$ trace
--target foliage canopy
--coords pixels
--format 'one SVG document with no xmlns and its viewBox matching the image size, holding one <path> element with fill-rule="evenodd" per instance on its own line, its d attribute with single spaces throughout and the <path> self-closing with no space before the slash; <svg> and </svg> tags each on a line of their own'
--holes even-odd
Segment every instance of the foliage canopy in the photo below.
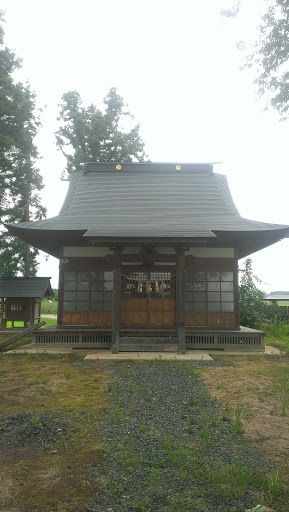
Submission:
<svg viewBox="0 0 289 512">
<path fill-rule="evenodd" d="M 258 31 L 258 38 L 248 52 L 246 60 L 246 66 L 255 68 L 256 74 L 255 82 L 258 88 L 258 93 L 266 99 L 269 106 L 279 112 L 282 120 L 287 119 L 289 114 L 289 70 L 288 66 L 289 56 L 289 0 L 269 0 L 267 11 L 261 18 L 261 22 Z M 242 1 L 236 0 L 233 4 L 231 9 L 221 11 L 221 15 L 231 19 L 238 16 Z M 247 48 L 243 42 L 238 44 L 241 49 Z"/>
<path fill-rule="evenodd" d="M 248 63 L 253 64 L 256 68 L 258 75 L 256 79 L 260 95 L 269 94 L 269 102 L 271 106 L 279 112 L 283 119 L 288 118 L 289 104 L 289 70 L 288 66 L 289 50 L 289 0 L 271 0 L 270 4 L 266 13 L 262 18 L 262 22 L 259 28 L 259 39 L 256 43 L 253 53 L 248 57 Z"/>
<path fill-rule="evenodd" d="M 84 107 L 79 93 L 75 91 L 69 91 L 63 95 L 59 119 L 63 124 L 56 133 L 56 141 L 57 145 L 67 159 L 67 166 L 64 172 L 64 176 L 79 171 L 83 162 L 97 162 L 116 161 L 120 162 L 145 161 L 144 143 L 141 138 L 139 125 L 128 127 L 132 118 L 131 114 L 126 110 L 123 98 L 117 92 L 115 88 L 111 88 L 103 101 L 105 107 L 103 112 L 93 104 L 88 107 Z"/>
<path fill-rule="evenodd" d="M 267 329 L 268 324 L 275 324 L 283 321 L 287 321 L 287 309 L 276 304 L 264 301 L 265 293 L 258 288 L 263 282 L 253 273 L 252 264 L 252 260 L 249 258 L 245 260 L 243 268 L 239 269 L 241 276 L 239 290 L 240 318 L 240 325 L 252 328 L 263 328 Z"/>
<path fill-rule="evenodd" d="M 240 280 L 239 293 L 240 315 L 240 325 L 253 328 L 257 327 L 265 321 L 267 305 L 263 301 L 265 293 L 258 288 L 258 284 L 262 283 L 254 274 L 252 268 L 252 260 L 249 258 L 244 261 L 244 267 L 240 269 L 241 276 Z"/>
<path fill-rule="evenodd" d="M 42 218 L 45 214 L 45 210 L 41 205 L 40 198 L 38 192 L 43 188 L 42 179 L 35 162 L 39 156 L 34 142 L 34 138 L 39 128 L 40 124 L 35 105 L 36 98 L 30 87 L 14 80 L 13 74 L 21 65 L 21 61 L 4 44 L 3 14 L 0 10 L 0 170 L 0 223 L 13 223 Z M 14 276 L 20 273 L 24 274 L 25 264 L 25 244 L 19 240 L 2 233 L 0 237 L 0 276 Z M 37 265 L 36 260 L 37 250 L 31 248 L 29 256 L 30 275 L 35 275 Z"/>
</svg>

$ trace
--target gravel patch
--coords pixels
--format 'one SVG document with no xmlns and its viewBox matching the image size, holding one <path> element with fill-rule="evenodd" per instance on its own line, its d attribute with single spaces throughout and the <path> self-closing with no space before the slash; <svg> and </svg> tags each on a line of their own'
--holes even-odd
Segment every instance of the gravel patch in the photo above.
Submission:
<svg viewBox="0 0 289 512">
<path fill-rule="evenodd" d="M 101 424 L 101 432 L 105 439 L 107 452 L 103 463 L 90 469 L 89 479 L 96 476 L 100 483 L 100 492 L 91 499 L 87 507 L 87 511 L 110 512 L 172 511 L 237 512 L 256 505 L 261 494 L 266 491 L 267 477 L 274 469 L 272 463 L 266 459 L 250 441 L 234 431 L 234 424 L 226 411 L 216 400 L 212 400 L 197 374 L 198 368 L 205 366 L 221 366 L 229 364 L 221 360 L 212 362 L 201 361 L 188 363 L 162 362 L 110 364 L 111 378 L 108 388 L 110 408 Z"/>
</svg>

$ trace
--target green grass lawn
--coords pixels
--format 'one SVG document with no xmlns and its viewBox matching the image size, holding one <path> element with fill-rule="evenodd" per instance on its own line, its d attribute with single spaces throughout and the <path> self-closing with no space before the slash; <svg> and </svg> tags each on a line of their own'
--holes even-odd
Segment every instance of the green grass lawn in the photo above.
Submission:
<svg viewBox="0 0 289 512">
<path fill-rule="evenodd" d="M 289 325 L 284 322 L 280 322 L 277 324 L 267 324 L 260 326 L 260 330 L 261 329 L 266 332 L 265 344 L 271 346 L 275 347 L 279 349 L 283 352 L 289 353 Z"/>
<path fill-rule="evenodd" d="M 42 327 L 49 327 L 47 326 L 57 325 L 57 319 L 55 318 L 51 318 L 43 317 L 42 316 L 41 321 L 45 321 L 45 325 Z"/>
<path fill-rule="evenodd" d="M 42 317 L 40 322 L 45 321 L 45 326 L 42 327 L 44 327 L 52 325 L 56 325 L 57 321 L 57 319 L 56 318 L 52 318 Z M 18 321 L 20 322 L 14 322 L 14 327 L 17 328 L 22 328 L 26 327 L 22 321 Z M 11 321 L 9 322 L 8 320 L 7 324 L 7 328 L 12 328 L 12 323 Z"/>
</svg>

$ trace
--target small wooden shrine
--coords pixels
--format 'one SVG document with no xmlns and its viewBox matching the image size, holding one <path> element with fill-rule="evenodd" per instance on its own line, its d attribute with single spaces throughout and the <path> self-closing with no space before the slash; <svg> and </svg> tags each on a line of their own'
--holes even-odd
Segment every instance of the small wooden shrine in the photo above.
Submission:
<svg viewBox="0 0 289 512">
<path fill-rule="evenodd" d="M 68 193 L 58 216 L 39 221 L 7 226 L 9 233 L 60 259 L 58 327 L 43 329 L 35 335 L 36 343 L 74 346 L 111 347 L 114 352 L 132 350 L 184 350 L 195 348 L 225 349 L 240 348 L 263 350 L 264 333 L 240 327 L 238 295 L 238 260 L 274 243 L 289 235 L 289 226 L 269 224 L 242 218 L 234 205 L 225 175 L 214 173 L 212 164 L 148 163 L 90 163 L 85 165 L 84 170 L 71 176 Z"/>
<path fill-rule="evenodd" d="M 50 278 L 46 277 L 18 277 L 10 278 L 0 278 L 1 321 L 1 329 L 14 328 L 24 328 L 40 321 L 41 313 L 41 300 L 45 297 L 53 297 L 53 292 L 50 283 Z"/>
</svg>

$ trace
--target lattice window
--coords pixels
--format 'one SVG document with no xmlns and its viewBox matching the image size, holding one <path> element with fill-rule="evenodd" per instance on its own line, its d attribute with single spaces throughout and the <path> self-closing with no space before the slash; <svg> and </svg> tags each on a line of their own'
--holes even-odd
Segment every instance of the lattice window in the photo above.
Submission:
<svg viewBox="0 0 289 512">
<path fill-rule="evenodd" d="M 64 311 L 112 311 L 113 274 L 112 272 L 107 272 L 100 271 L 96 272 L 64 272 Z"/>
<path fill-rule="evenodd" d="M 153 297 L 158 298 L 175 297 L 175 276 L 170 272 L 152 271 L 154 272 L 133 272 L 122 276 L 122 296 L 131 297 Z"/>
<path fill-rule="evenodd" d="M 189 312 L 234 312 L 234 293 L 233 272 L 185 272 L 185 310 Z"/>
<path fill-rule="evenodd" d="M 11 311 L 16 312 L 20 311 L 22 312 L 27 310 L 27 304 L 23 303 L 8 303 L 7 306 L 7 310 L 13 312 Z"/>
</svg>

